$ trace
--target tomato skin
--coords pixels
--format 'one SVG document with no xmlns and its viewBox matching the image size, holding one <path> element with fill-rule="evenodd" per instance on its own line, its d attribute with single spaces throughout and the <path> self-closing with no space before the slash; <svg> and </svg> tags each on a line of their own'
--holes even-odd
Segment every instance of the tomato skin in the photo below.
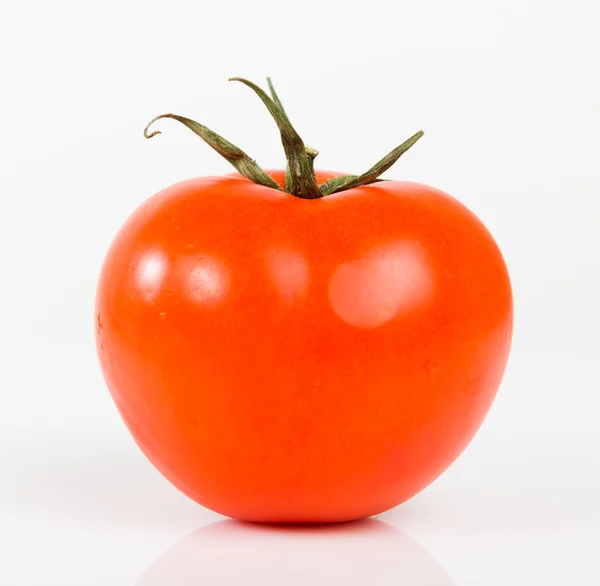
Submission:
<svg viewBox="0 0 600 586">
<path fill-rule="evenodd" d="M 167 478 L 192 499 L 222 514 L 245 520 L 277 522 L 325 522 L 355 519 L 382 512 L 408 499 L 434 480 L 464 449 L 484 419 L 500 383 L 509 354 L 513 316 L 511 285 L 500 251 L 486 228 L 468 209 L 442 191 L 410 182 L 382 182 L 309 201 L 257 185 L 237 175 L 188 180 L 163 190 L 138 208 L 119 232 L 108 253 L 101 272 L 96 299 L 96 340 L 103 374 L 120 413 L 142 451 Z M 336 175 L 320 172 L 319 183 Z M 282 185 L 283 172 L 271 172 Z"/>
</svg>

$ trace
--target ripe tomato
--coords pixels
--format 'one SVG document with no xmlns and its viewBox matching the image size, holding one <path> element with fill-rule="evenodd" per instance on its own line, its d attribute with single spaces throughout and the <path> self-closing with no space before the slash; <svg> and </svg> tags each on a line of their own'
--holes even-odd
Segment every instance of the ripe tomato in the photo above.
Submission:
<svg viewBox="0 0 600 586">
<path fill-rule="evenodd" d="M 220 513 L 245 520 L 306 522 L 347 520 L 379 513 L 406 500 L 431 482 L 460 454 L 479 427 L 496 393 L 508 358 L 513 316 L 510 281 L 499 249 L 482 223 L 457 200 L 431 187 L 407 182 L 379 182 L 311 200 L 256 184 L 241 175 L 187 180 L 164 190 L 143 204 L 120 230 L 107 255 L 98 285 L 96 336 L 102 370 L 119 411 L 143 452 L 171 482 L 194 500 Z M 332 178 L 335 173 L 316 172 L 318 184 Z M 269 173 L 283 187 L 284 172 Z"/>
</svg>

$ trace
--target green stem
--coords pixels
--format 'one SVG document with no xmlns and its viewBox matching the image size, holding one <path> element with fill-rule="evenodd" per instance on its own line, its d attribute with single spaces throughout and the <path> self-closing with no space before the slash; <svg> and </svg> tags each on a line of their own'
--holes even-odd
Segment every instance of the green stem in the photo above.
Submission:
<svg viewBox="0 0 600 586">
<path fill-rule="evenodd" d="M 258 96 L 265 105 L 279 128 L 284 149 L 289 168 L 290 182 L 289 192 L 293 195 L 306 199 L 314 199 L 322 197 L 314 175 L 313 166 L 303 141 L 290 122 L 282 108 L 261 88 L 252 82 L 242 78 L 234 77 L 229 81 L 238 81 L 251 88 Z"/>
<path fill-rule="evenodd" d="M 327 195 L 369 184 L 375 182 L 381 174 L 386 171 L 407 151 L 424 135 L 424 131 L 419 131 L 407 140 L 393 150 L 367 171 L 358 177 L 353 175 L 334 178 L 321 185 L 321 194 Z"/>
<path fill-rule="evenodd" d="M 295 196 L 306 199 L 315 199 L 350 189 L 367 185 L 380 180 L 380 175 L 384 173 L 408 150 L 424 135 L 423 131 L 418 132 L 394 149 L 362 175 L 351 175 L 333 178 L 318 187 L 314 170 L 314 160 L 319 152 L 306 146 L 292 125 L 269 77 L 267 81 L 271 96 L 254 83 L 242 78 L 234 77 L 229 81 L 238 81 L 251 88 L 265 105 L 278 126 L 287 161 L 285 181 L 285 191 Z M 205 126 L 188 118 L 170 113 L 158 116 L 151 120 L 144 130 L 144 137 L 151 138 L 161 131 L 148 132 L 151 126 L 158 120 L 165 118 L 171 118 L 185 125 L 233 165 L 240 174 L 257 184 L 278 190 L 282 190 L 275 180 L 241 149 Z"/>
<path fill-rule="evenodd" d="M 309 159 L 310 169 L 313 176 L 315 175 L 314 170 L 314 160 L 319 153 L 319 151 L 307 146 L 305 149 L 307 155 Z"/>
<path fill-rule="evenodd" d="M 267 77 L 267 82 L 271 96 L 274 102 L 278 105 L 282 112 L 287 117 L 285 110 L 282 103 L 277 94 L 270 77 Z M 286 162 L 285 177 L 285 191 L 291 194 L 292 182 L 289 163 Z"/>
<path fill-rule="evenodd" d="M 282 113 L 287 117 L 285 110 L 281 101 L 277 94 L 270 77 L 267 77 L 267 82 L 272 99 L 279 107 Z M 311 171 L 314 176 L 314 160 L 319 153 L 314 149 L 308 146 L 305 146 L 305 150 L 309 158 L 309 161 L 311 165 Z M 286 192 L 291 193 L 291 176 L 289 164 L 286 164 L 285 179 L 285 188 Z"/>
<path fill-rule="evenodd" d="M 206 142 L 210 146 L 232 164 L 239 173 L 255 183 L 278 190 L 281 190 L 280 186 L 252 159 L 241 149 L 214 132 L 205 126 L 188 118 L 169 113 L 160 115 L 151 120 L 144 130 L 144 136 L 148 139 L 162 133 L 157 130 L 148 134 L 150 127 L 158 120 L 165 118 L 171 118 L 185 125 Z"/>
<path fill-rule="evenodd" d="M 287 117 L 287 115 L 283 106 L 283 105 L 276 92 L 271 79 L 270 77 L 266 77 L 268 86 L 272 99 L 277 105 L 280 109 L 283 114 Z"/>
</svg>

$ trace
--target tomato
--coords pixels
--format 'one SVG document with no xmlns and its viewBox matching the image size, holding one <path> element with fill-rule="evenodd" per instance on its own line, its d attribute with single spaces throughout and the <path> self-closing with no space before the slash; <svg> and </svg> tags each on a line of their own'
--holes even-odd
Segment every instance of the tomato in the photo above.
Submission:
<svg viewBox="0 0 600 586">
<path fill-rule="evenodd" d="M 434 480 L 464 449 L 484 419 L 500 383 L 509 353 L 513 314 L 511 288 L 505 263 L 490 233 L 469 209 L 438 189 L 408 182 L 386 181 L 359 186 L 316 199 L 305 199 L 236 175 L 187 180 L 167 188 L 142 204 L 126 222 L 111 246 L 101 270 L 96 301 L 96 338 L 102 371 L 120 413 L 141 450 L 170 481 L 192 499 L 224 515 L 251 521 L 290 522 L 344 521 L 380 513 L 408 499 Z M 320 185 L 340 174 L 316 172 L 315 179 Z M 283 189 L 284 171 L 268 173 Z"/>
</svg>

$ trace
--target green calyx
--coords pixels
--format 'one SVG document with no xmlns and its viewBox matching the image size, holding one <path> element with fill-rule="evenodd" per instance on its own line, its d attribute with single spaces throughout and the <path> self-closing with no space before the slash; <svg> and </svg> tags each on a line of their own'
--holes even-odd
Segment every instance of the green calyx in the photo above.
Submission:
<svg viewBox="0 0 600 586">
<path fill-rule="evenodd" d="M 319 186 L 316 180 L 314 170 L 314 159 L 319 152 L 307 146 L 292 125 L 272 84 L 271 79 L 267 78 L 270 95 L 254 83 L 236 76 L 229 81 L 238 81 L 251 88 L 258 96 L 266 107 L 278 126 L 287 161 L 285 187 L 285 191 L 295 196 L 306 199 L 316 199 L 346 190 L 366 185 L 380 180 L 379 176 L 389 169 L 393 164 L 423 136 L 423 131 L 418 132 L 393 150 L 362 175 L 351 175 L 334 178 Z M 279 190 L 280 186 L 251 158 L 241 149 L 203 125 L 188 118 L 172 114 L 163 114 L 151 120 L 144 130 L 144 137 L 151 138 L 161 131 L 148 132 L 150 128 L 158 119 L 171 118 L 185 125 L 222 156 L 229 161 L 240 174 L 257 184 Z"/>
</svg>

